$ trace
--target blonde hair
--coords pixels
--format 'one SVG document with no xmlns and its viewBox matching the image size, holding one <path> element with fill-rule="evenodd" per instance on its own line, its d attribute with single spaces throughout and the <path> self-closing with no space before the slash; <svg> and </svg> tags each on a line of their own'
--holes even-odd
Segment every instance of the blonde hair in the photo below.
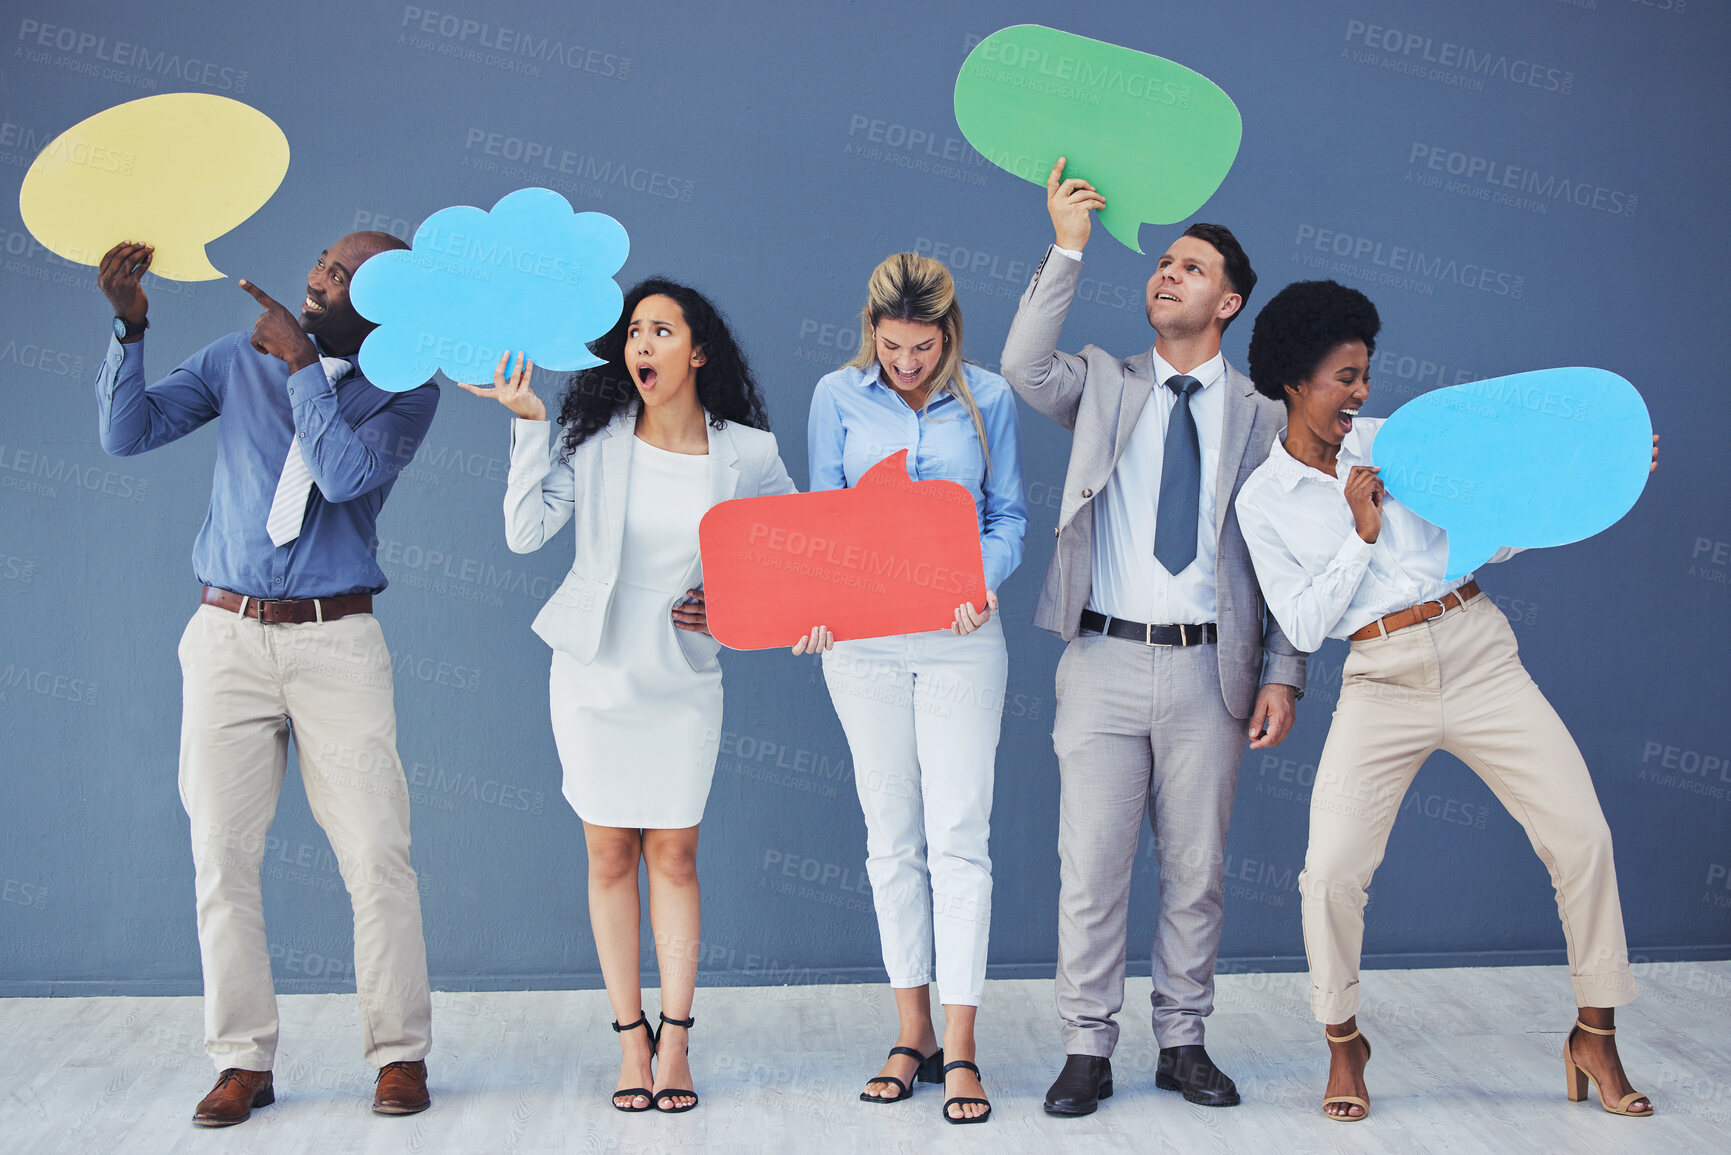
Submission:
<svg viewBox="0 0 1731 1155">
<path fill-rule="evenodd" d="M 875 337 L 876 324 L 885 319 L 938 326 L 944 334 L 943 352 L 930 377 L 959 400 L 969 414 L 974 425 L 988 474 L 990 470 L 990 452 L 979 408 L 965 380 L 962 355 L 963 319 L 951 274 L 941 262 L 906 251 L 888 257 L 875 268 L 868 283 L 868 300 L 861 313 L 861 338 L 859 352 L 848 366 L 866 370 L 878 365 Z"/>
</svg>

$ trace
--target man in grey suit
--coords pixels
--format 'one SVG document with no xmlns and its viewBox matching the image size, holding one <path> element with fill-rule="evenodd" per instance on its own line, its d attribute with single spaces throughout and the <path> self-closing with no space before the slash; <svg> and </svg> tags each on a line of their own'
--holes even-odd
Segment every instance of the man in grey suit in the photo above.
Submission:
<svg viewBox="0 0 1731 1155">
<path fill-rule="evenodd" d="M 1049 1114 L 1086 1115 L 1112 1092 L 1110 1061 L 1123 1000 L 1128 898 L 1142 819 L 1149 815 L 1160 872 L 1159 918 L 1153 954 L 1153 1025 L 1160 1052 L 1155 1083 L 1201 1105 L 1230 1106 L 1240 1102 L 1234 1082 L 1211 1063 L 1203 1044 L 1222 922 L 1225 839 L 1243 747 L 1272 748 L 1289 732 L 1306 665 L 1267 611 L 1231 504 L 1241 484 L 1266 457 L 1285 414 L 1223 360 L 1220 339 L 1254 287 L 1255 275 L 1232 233 L 1218 225 L 1194 224 L 1160 257 L 1146 291 L 1146 312 L 1157 336 L 1152 349 L 1121 359 L 1089 345 L 1079 355 L 1055 351 L 1101 194 L 1083 179 L 1062 179 L 1062 157 L 1048 179 L 1048 207 L 1057 237 L 1022 298 L 1002 355 L 1002 373 L 1029 405 L 1074 432 L 1052 560 L 1034 620 L 1068 642 L 1057 671 L 1054 742 L 1060 765 L 1060 928 L 1056 994 L 1068 1058 L 1044 1105 Z"/>
</svg>

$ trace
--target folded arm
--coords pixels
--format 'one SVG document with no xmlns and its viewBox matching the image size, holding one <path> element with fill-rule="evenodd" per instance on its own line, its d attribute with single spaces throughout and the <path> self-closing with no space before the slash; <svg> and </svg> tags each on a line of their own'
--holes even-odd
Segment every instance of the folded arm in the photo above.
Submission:
<svg viewBox="0 0 1731 1155">
<path fill-rule="evenodd" d="M 335 502 L 350 501 L 389 482 L 412 461 L 434 417 L 438 402 L 437 386 L 427 385 L 396 395 L 371 416 L 352 428 L 340 413 L 337 397 L 319 361 L 292 374 L 287 382 L 297 439 L 310 474 L 326 501 Z"/>
<path fill-rule="evenodd" d="M 1350 532 L 1321 572 L 1307 572 L 1282 539 L 1271 515 L 1257 503 L 1244 501 L 1242 493 L 1235 508 L 1265 600 L 1274 619 L 1273 630 L 1294 654 L 1318 649 L 1340 622 L 1369 569 L 1371 554 L 1376 547 Z M 1302 687 L 1302 660 L 1297 683 L 1265 673 L 1264 681 L 1278 681 Z"/>
</svg>

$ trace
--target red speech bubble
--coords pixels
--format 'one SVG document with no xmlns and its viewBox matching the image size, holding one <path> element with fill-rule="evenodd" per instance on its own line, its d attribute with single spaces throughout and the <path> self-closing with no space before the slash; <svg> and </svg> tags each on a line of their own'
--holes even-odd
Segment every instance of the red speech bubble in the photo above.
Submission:
<svg viewBox="0 0 1731 1155">
<path fill-rule="evenodd" d="M 905 449 L 878 462 L 850 489 L 729 500 L 712 507 L 701 520 L 699 535 L 709 630 L 718 641 L 734 650 L 790 646 L 819 624 L 827 626 L 838 640 L 879 637 L 947 628 L 964 601 L 983 608 L 986 590 L 975 502 L 965 487 L 951 481 L 914 481 L 908 476 Z"/>
</svg>

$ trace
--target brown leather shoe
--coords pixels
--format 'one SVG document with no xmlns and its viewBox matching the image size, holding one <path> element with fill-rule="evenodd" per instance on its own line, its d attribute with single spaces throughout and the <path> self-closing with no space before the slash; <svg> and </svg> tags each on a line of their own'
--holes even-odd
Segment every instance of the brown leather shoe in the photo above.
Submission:
<svg viewBox="0 0 1731 1155">
<path fill-rule="evenodd" d="M 268 1071 L 255 1071 L 238 1068 L 230 1068 L 223 1071 L 214 1087 L 197 1106 L 193 1120 L 195 1125 L 206 1127 L 221 1127 L 237 1124 L 249 1119 L 252 1109 L 274 1103 L 272 1073 Z"/>
<path fill-rule="evenodd" d="M 431 1102 L 427 1086 L 427 1073 L 425 1061 L 417 1060 L 388 1063 L 379 1071 L 372 1108 L 375 1113 L 391 1115 L 413 1114 L 427 1109 Z"/>
</svg>

